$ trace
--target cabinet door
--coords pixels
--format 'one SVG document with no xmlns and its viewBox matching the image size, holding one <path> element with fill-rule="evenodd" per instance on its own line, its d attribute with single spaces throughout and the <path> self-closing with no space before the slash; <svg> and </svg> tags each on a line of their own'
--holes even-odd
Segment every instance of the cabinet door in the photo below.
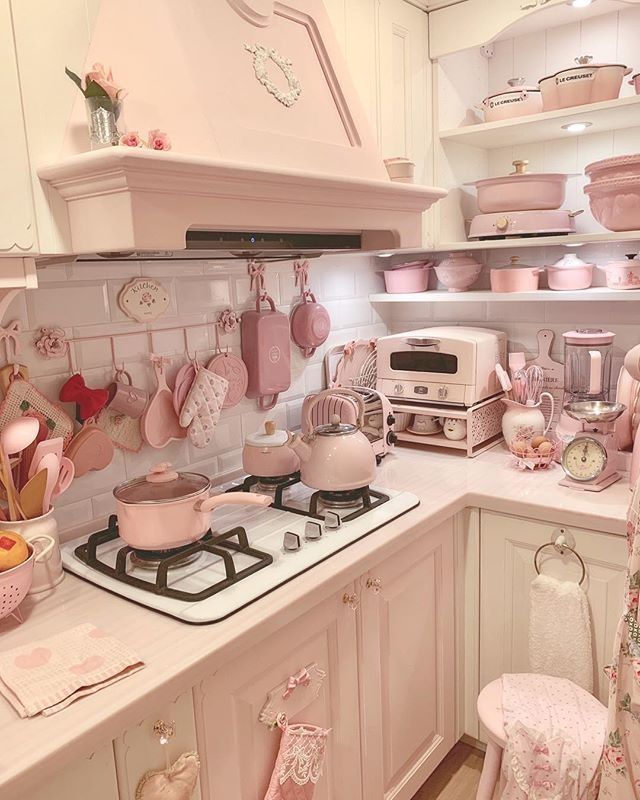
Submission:
<svg viewBox="0 0 640 800">
<path fill-rule="evenodd" d="M 114 742 L 118 781 L 119 795 L 109 796 L 121 800 L 134 800 L 138 783 L 146 772 L 165 768 L 165 756 L 172 763 L 183 752 L 198 751 L 192 695 L 190 690 L 164 706 L 158 708 L 154 714 L 128 730 Z M 174 723 L 174 734 L 165 746 L 161 745 L 153 727 L 157 721 L 163 721 L 169 724 Z M 199 784 L 193 795 L 193 800 L 202 800 Z"/>
<path fill-rule="evenodd" d="M 453 520 L 423 534 L 421 539 L 384 561 L 363 579 L 361 611 L 361 670 L 363 755 L 365 788 L 364 795 L 367 799 L 397 798 L 403 800 L 410 799 L 454 744 L 454 601 Z"/>
<path fill-rule="evenodd" d="M 588 595 L 592 616 L 594 651 L 594 673 L 598 698 L 606 704 L 608 693 L 608 681 L 602 670 L 611 658 L 615 632 L 622 607 L 627 554 L 625 537 L 519 518 L 483 511 L 481 515 L 480 682 L 481 687 L 506 672 L 525 672 L 529 671 L 528 652 L 529 588 L 535 574 L 533 559 L 536 549 L 544 543 L 554 541 L 562 529 L 575 539 L 575 548 L 585 562 L 587 574 L 583 587 Z M 544 559 L 544 573 L 566 580 L 579 579 L 582 570 L 572 554 L 556 557 L 550 548 L 551 557 Z"/>
<path fill-rule="evenodd" d="M 199 730 L 206 747 L 206 774 L 203 778 L 204 794 L 211 800 L 254 800 L 264 797 L 276 759 L 280 740 L 280 730 L 269 728 L 258 719 L 269 694 L 290 677 L 315 663 L 326 674 L 317 697 L 304 686 L 293 690 L 303 695 L 280 701 L 286 714 L 287 702 L 298 709 L 289 720 L 330 728 L 323 774 L 316 787 L 314 800 L 358 800 L 362 799 L 361 783 L 356 632 L 356 611 L 342 600 L 354 593 L 351 585 L 224 666 L 196 689 L 196 707 Z"/>
<path fill-rule="evenodd" d="M 2 174 L 2 195 L 0 199 L 0 254 L 19 255 L 37 251 L 36 229 L 30 178 L 30 166 L 26 139 L 19 80 L 13 34 L 13 26 L 9 0 L 0 0 L 0 96 L 2 100 L 2 124 L 0 128 L 0 170 Z"/>
<path fill-rule="evenodd" d="M 118 800 L 118 790 L 112 745 L 110 743 L 89 757 L 78 761 L 62 769 L 52 778 L 47 780 L 40 789 L 25 796 L 21 795 L 19 800 L 88 800 Z"/>
</svg>

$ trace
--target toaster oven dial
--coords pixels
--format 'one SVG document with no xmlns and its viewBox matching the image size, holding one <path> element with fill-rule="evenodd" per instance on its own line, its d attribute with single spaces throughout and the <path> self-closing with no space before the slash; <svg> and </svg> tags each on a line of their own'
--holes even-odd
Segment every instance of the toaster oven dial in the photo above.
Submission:
<svg viewBox="0 0 640 800">
<path fill-rule="evenodd" d="M 395 425 L 396 421 L 396 419 L 394 415 L 390 413 L 387 417 L 387 423 L 390 427 L 391 426 Z"/>
<path fill-rule="evenodd" d="M 396 444 L 398 440 L 397 434 L 393 431 L 389 431 L 386 438 L 387 438 L 387 444 L 391 446 Z"/>
<path fill-rule="evenodd" d="M 403 394 L 404 392 L 404 386 L 399 383 L 394 386 L 394 393 L 397 394 Z"/>
<path fill-rule="evenodd" d="M 438 388 L 438 399 L 443 400 L 445 400 L 448 396 L 448 389 L 446 386 L 442 386 Z"/>
</svg>

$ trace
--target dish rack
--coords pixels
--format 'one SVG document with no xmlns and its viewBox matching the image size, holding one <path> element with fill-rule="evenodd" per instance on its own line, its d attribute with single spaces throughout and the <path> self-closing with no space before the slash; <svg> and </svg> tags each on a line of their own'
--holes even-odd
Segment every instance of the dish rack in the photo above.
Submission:
<svg viewBox="0 0 640 800">
<path fill-rule="evenodd" d="M 408 442 L 428 447 L 446 448 L 465 451 L 467 457 L 472 458 L 492 447 L 503 439 L 501 423 L 505 408 L 499 395 L 466 408 L 446 407 L 430 405 L 396 403 L 390 398 L 393 410 L 396 418 L 395 431 L 399 442 Z M 458 441 L 449 439 L 442 432 L 428 435 L 421 435 L 409 432 L 405 429 L 410 425 L 412 416 L 417 414 L 423 416 L 442 417 L 466 420 L 467 426 L 467 438 Z"/>
</svg>

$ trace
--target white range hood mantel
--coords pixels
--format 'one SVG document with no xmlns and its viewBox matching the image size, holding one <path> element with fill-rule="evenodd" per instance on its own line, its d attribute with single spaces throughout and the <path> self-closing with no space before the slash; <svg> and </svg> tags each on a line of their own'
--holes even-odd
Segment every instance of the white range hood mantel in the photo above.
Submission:
<svg viewBox="0 0 640 800">
<path fill-rule="evenodd" d="M 188 229 L 290 232 L 362 233 L 364 250 L 419 247 L 422 239 L 422 213 L 446 194 L 445 189 L 350 177 L 315 174 L 300 170 L 268 168 L 211 159 L 168 151 L 148 151 L 119 146 L 71 156 L 58 163 L 38 168 L 38 176 L 66 201 L 73 252 L 78 254 L 108 251 L 183 250 Z"/>
<path fill-rule="evenodd" d="M 314 0 L 135 0 L 100 2 L 83 66 L 72 64 L 79 73 L 107 60 L 117 81 L 127 90 L 121 119 L 123 127 L 141 132 L 157 128 L 167 132 L 174 147 L 169 151 L 147 151 L 119 146 L 88 152 L 86 113 L 82 96 L 65 77 L 65 90 L 74 92 L 74 102 L 61 150 L 44 160 L 37 176 L 44 182 L 56 229 L 63 232 L 73 253 L 184 249 L 187 230 L 308 235 L 345 234 L 361 236 L 360 250 L 420 247 L 422 240 L 421 214 L 446 193 L 439 189 L 390 182 L 322 1 Z"/>
</svg>

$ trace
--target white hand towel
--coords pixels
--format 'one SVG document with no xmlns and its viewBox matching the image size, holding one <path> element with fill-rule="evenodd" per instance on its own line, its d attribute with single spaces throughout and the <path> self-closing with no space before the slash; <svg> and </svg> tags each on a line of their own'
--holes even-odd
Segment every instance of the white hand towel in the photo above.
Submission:
<svg viewBox="0 0 640 800">
<path fill-rule="evenodd" d="M 593 692 L 593 662 L 591 617 L 587 598 L 581 587 L 574 581 L 561 581 L 549 576 L 539 575 L 531 582 L 530 593 L 529 626 L 529 665 L 532 672 L 570 679 L 589 692 Z"/>
</svg>

